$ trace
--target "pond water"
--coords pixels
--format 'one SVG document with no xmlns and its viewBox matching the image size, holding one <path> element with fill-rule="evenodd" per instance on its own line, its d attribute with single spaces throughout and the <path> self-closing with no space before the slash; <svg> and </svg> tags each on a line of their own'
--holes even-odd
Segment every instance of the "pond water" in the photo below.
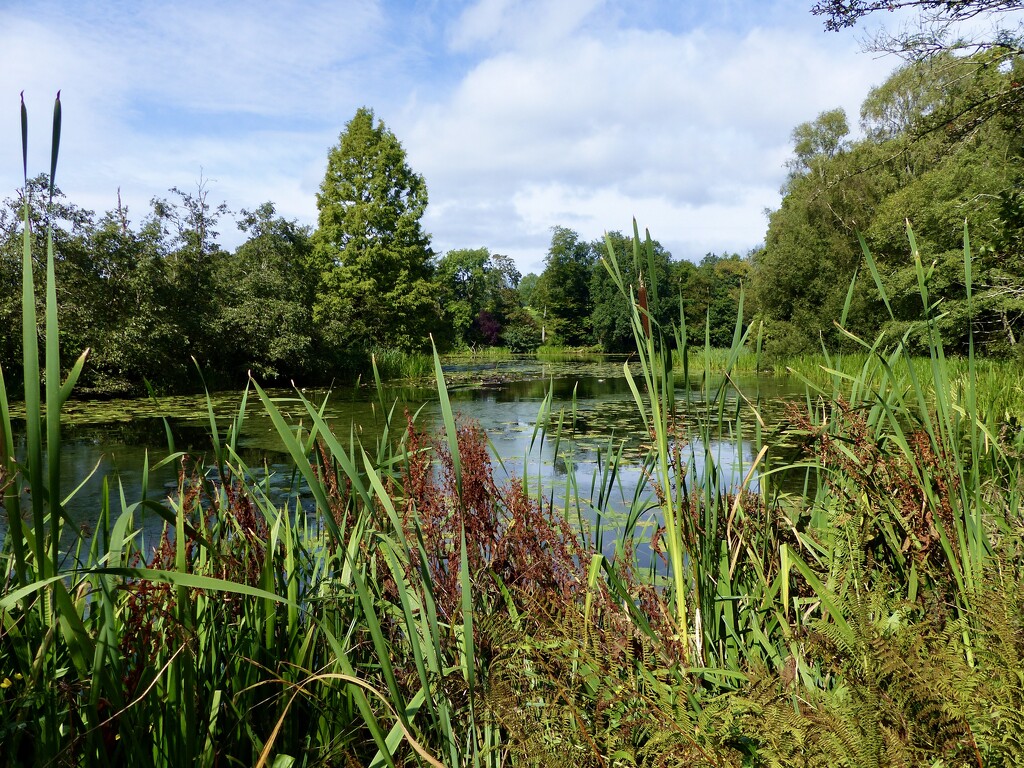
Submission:
<svg viewBox="0 0 1024 768">
<path fill-rule="evenodd" d="M 459 418 L 476 421 L 487 433 L 496 456 L 495 477 L 498 482 L 527 474 L 535 488 L 538 482 L 559 505 L 572 487 L 585 502 L 597 493 L 597 479 L 611 452 L 622 451 L 623 458 L 609 509 L 627 509 L 639 485 L 646 494 L 640 460 L 645 452 L 645 431 L 623 369 L 622 357 L 562 363 L 525 360 L 447 365 L 444 370 L 452 406 Z M 175 449 L 196 457 L 211 456 L 210 423 L 205 396 L 69 403 L 65 410 L 62 475 L 66 493 L 92 472 L 92 477 L 66 507 L 73 520 L 88 527 L 96 521 L 105 476 L 110 477 L 115 499 L 119 479 L 129 503 L 146 495 L 159 499 L 173 493 L 178 483 L 176 463 L 149 473 L 148 488 L 142 489 L 142 469 L 148 455 L 150 467 L 169 454 L 166 428 L 172 433 Z M 238 444 L 240 457 L 251 467 L 264 467 L 282 502 L 290 495 L 308 503 L 294 479 L 277 434 L 256 394 L 251 391 Z M 348 387 L 330 391 L 303 391 L 303 395 L 317 405 L 326 399 L 325 417 L 346 445 L 350 429 L 372 447 L 383 422 L 377 390 L 371 387 Z M 766 420 L 777 419 L 784 401 L 803 396 L 803 386 L 794 380 L 768 376 L 737 377 L 726 391 L 726 413 L 734 416 L 741 398 L 755 405 Z M 705 457 L 710 454 L 732 484 L 739 484 L 754 456 L 748 441 L 731 439 L 705 446 L 692 439 L 686 449 L 691 470 L 700 475 Z M 429 382 L 421 386 L 387 386 L 383 402 L 416 413 L 418 423 L 432 436 L 444 432 L 435 387 Z M 210 401 L 222 432 L 239 411 L 241 392 L 214 394 Z M 273 391 L 286 415 L 298 422 L 303 414 L 292 391 Z M 700 382 L 692 379 L 687 390 L 677 385 L 677 400 L 692 399 L 694 415 L 700 412 Z M 162 523 L 155 515 L 144 523 L 145 541 L 155 541 Z M 746 406 L 742 406 L 744 427 L 755 422 Z M 540 412 L 549 392 L 551 397 L 548 414 Z M 592 519 L 593 509 L 577 511 Z M 537 423 L 548 426 L 546 437 Z M 644 524 L 653 523 L 653 509 Z M 552 438 L 559 424 L 559 440 Z M 756 473 L 751 484 L 757 490 Z"/>
</svg>

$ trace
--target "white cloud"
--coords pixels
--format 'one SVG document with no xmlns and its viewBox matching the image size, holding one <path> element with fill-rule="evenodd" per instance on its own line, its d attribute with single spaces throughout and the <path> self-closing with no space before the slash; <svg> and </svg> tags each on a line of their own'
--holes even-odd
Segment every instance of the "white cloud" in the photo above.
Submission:
<svg viewBox="0 0 1024 768">
<path fill-rule="evenodd" d="M 480 0 L 454 12 L 448 3 L 383 3 L 376 0 L 290 4 L 263 2 L 213 4 L 191 0 L 171 5 L 150 2 L 77 5 L 64 0 L 44 0 L 30 9 L 0 8 L 0 102 L 10 105 L 0 113 L 0 196 L 21 184 L 17 94 L 24 87 L 32 111 L 31 172 L 48 167 L 49 101 L 58 88 L 64 88 L 65 130 L 58 181 L 75 203 L 103 211 L 115 205 L 118 186 L 136 218 L 171 185 L 189 190 L 202 173 L 210 179 L 211 197 L 238 209 L 272 199 L 282 213 L 315 223 L 315 196 L 329 148 L 359 105 L 372 106 L 404 143 L 412 166 L 427 177 L 431 200 L 425 223 L 439 249 L 485 246 L 518 258 L 526 271 L 540 265 L 554 224 L 578 227 L 588 240 L 607 228 L 628 229 L 633 215 L 679 257 L 698 257 L 708 250 L 744 250 L 764 237 L 763 207 L 776 205 L 793 126 L 837 105 L 845 106 L 854 124 L 860 99 L 896 64 L 857 53 L 852 35 L 824 35 L 801 1 L 784 0 L 691 6 L 662 2 L 627 4 L 614 0 Z"/>
<path fill-rule="evenodd" d="M 449 202 L 430 219 L 442 247 L 456 247 L 449 234 L 466 228 L 458 219 L 470 210 L 496 228 L 492 236 L 533 254 L 527 260 L 535 269 L 546 249 L 549 228 L 555 224 L 586 229 L 588 238 L 607 228 L 628 229 L 633 214 L 679 257 L 698 258 L 709 250 L 746 250 L 764 239 L 764 207 L 776 206 L 793 127 L 827 109 L 843 105 L 855 124 L 858 107 L 869 86 L 881 81 L 893 64 L 857 54 L 853 41 L 814 33 L 797 35 L 781 27 L 762 27 L 740 32 L 703 27 L 687 32 L 622 29 L 603 35 L 582 32 L 545 49 L 500 50 L 473 66 L 447 99 L 418 108 L 401 130 L 414 165 L 425 174 L 434 198 Z M 512 218 L 500 222 L 490 215 L 509 206 L 480 209 L 480 197 L 513 200 Z"/>
<path fill-rule="evenodd" d="M 479 0 L 464 11 L 452 25 L 448 35 L 450 48 L 458 53 L 486 46 L 496 49 L 518 48 L 533 49 L 549 47 L 571 36 L 597 11 L 606 4 L 604 0 L 561 0 L 554 2 L 539 0 Z"/>
<path fill-rule="evenodd" d="M 171 185 L 190 190 L 202 173 L 211 178 L 211 199 L 223 198 L 234 208 L 251 207 L 269 198 L 284 212 L 310 221 L 315 211 L 315 184 L 308 184 L 310 164 L 320 166 L 339 129 L 366 97 L 359 92 L 400 69 L 401 59 L 381 36 L 385 18 L 377 2 L 361 0 L 342 4 L 331 2 L 305 3 L 301 14 L 288 4 L 183 2 L 172 5 L 148 2 L 82 6 L 45 2 L 32 9 L 0 8 L 0 98 L 10 106 L 0 117 L 0 197 L 11 194 L 21 181 L 20 130 L 15 98 L 23 88 L 30 111 L 30 176 L 49 167 L 50 108 L 54 94 L 61 88 L 65 119 L 57 181 L 72 201 L 86 208 L 105 210 L 115 206 L 118 187 L 136 219 L 146 211 L 150 197 L 165 195 Z M 227 243 L 232 246 L 239 237 L 224 226 Z"/>
</svg>

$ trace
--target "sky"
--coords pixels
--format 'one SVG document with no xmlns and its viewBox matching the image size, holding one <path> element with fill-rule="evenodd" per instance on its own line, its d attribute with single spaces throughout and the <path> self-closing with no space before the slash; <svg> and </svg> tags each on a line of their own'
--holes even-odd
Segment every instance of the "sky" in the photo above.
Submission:
<svg viewBox="0 0 1024 768">
<path fill-rule="evenodd" d="M 860 51 L 865 30 L 828 33 L 810 11 L 812 0 L 311 0 L 307 1 L 125 0 L 0 0 L 0 198 L 12 196 L 23 183 L 18 100 L 22 90 L 29 110 L 29 175 L 48 170 L 50 122 L 54 95 L 61 90 L 63 125 L 57 183 L 71 202 L 99 213 L 116 208 L 118 190 L 134 224 L 147 215 L 151 198 L 206 183 L 211 203 L 225 202 L 235 212 L 272 200 L 281 216 L 316 226 L 316 198 L 329 151 L 359 107 L 370 107 L 403 144 L 411 167 L 425 177 L 430 201 L 423 222 L 436 252 L 481 247 L 514 257 L 522 273 L 541 271 L 554 226 L 568 226 L 589 241 L 611 230 L 631 231 L 633 218 L 677 258 L 699 261 L 706 253 L 747 252 L 764 241 L 767 209 L 778 208 L 793 127 L 829 109 L 844 107 L 856 131 L 860 104 L 872 86 L 882 83 L 899 61 Z M 245 238 L 230 216 L 220 224 L 221 244 L 232 249 Z"/>
</svg>

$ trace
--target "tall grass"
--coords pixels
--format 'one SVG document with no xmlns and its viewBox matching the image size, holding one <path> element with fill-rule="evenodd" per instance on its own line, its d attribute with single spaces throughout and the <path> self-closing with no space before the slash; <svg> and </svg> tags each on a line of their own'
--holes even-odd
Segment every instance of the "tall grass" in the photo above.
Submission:
<svg viewBox="0 0 1024 768">
<path fill-rule="evenodd" d="M 433 364 L 430 355 L 414 352 L 408 352 L 391 348 L 377 347 L 372 350 L 372 364 L 376 373 L 384 380 L 408 380 L 421 379 L 431 376 L 433 371 Z"/>
<path fill-rule="evenodd" d="M 700 343 L 696 345 L 689 343 L 686 350 L 687 358 L 685 364 L 688 370 L 695 372 L 707 371 L 712 372 L 724 371 L 728 368 L 731 372 L 754 373 L 759 373 L 760 356 L 753 350 L 746 346 L 737 354 L 732 348 L 705 348 Z M 673 359 L 673 366 L 677 369 L 682 369 L 684 365 L 681 350 L 674 350 Z"/>
<path fill-rule="evenodd" d="M 493 347 L 488 346 L 469 349 L 456 349 L 445 354 L 442 359 L 446 363 L 450 363 L 470 361 L 482 361 L 487 362 L 512 360 L 516 358 L 516 354 L 506 347 Z"/>
<path fill-rule="evenodd" d="M 364 640 L 350 635 L 362 609 L 374 610 L 371 602 L 355 603 L 357 575 L 345 557 L 365 533 L 365 522 L 344 526 L 333 516 L 322 516 L 326 539 L 298 509 L 275 508 L 234 450 L 245 412 L 245 398 L 231 427 L 222 435 L 211 411 L 212 476 L 178 453 L 165 460 L 182 462 L 179 491 L 163 505 L 145 498 L 145 469 L 141 502 L 128 503 L 130 490 L 107 483 L 94 534 L 89 545 L 78 530 L 63 538 L 60 413 L 86 358 L 82 355 L 64 382 L 60 379 L 52 236 L 47 237 L 43 377 L 39 365 L 30 225 L 25 201 L 22 306 L 26 408 L 24 457 L 17 456 L 6 393 L 0 376 L 0 462 L 8 527 L 2 552 L 6 582 L 0 604 L 0 651 L 4 760 L 17 765 L 89 764 L 160 765 L 269 764 L 323 764 L 353 753 L 391 766 L 400 743 L 432 761 L 410 731 L 400 728 L 408 716 L 400 712 L 389 726 L 394 708 L 387 696 L 381 711 L 379 690 L 354 673 L 349 656 Z M 166 517 L 165 533 L 155 550 L 143 551 L 134 521 L 143 507 Z M 52 193 L 60 131 L 60 99 L 55 103 L 50 188 Z M 294 433 L 307 450 L 298 467 L 308 469 L 313 435 Z M 322 510 L 332 511 L 321 482 L 315 483 Z M 27 179 L 27 112 L 22 106 L 22 128 Z M 365 721 L 365 731 L 353 736 L 352 722 Z M 45 420 L 39 392 L 44 379 L 46 397 Z"/>
<path fill-rule="evenodd" d="M 176 452 L 163 461 L 180 466 L 177 491 L 161 502 L 137 491 L 108 478 L 93 537 L 64 527 L 65 478 L 60 478 L 60 414 L 86 356 L 60 381 L 52 239 L 48 239 L 41 375 L 27 213 L 23 304 L 26 398 L 25 448 L 19 456 L 0 370 L 0 479 L 9 525 L 0 555 L 6 580 L 0 601 L 0 760 L 19 765 L 493 766 L 526 765 L 1010 765 L 1023 750 L 1024 599 L 1019 508 L 1022 436 L 986 413 L 980 363 L 970 353 L 961 374 L 946 359 L 928 297 L 928 278 L 908 229 L 931 347 L 924 366 L 910 358 L 905 345 L 855 339 L 865 351 L 852 369 L 829 356 L 781 427 L 763 423 L 758 401 L 729 392 L 749 347 L 760 369 L 759 343 L 738 323 L 726 354 L 689 335 L 682 310 L 677 327 L 661 328 L 646 311 L 659 286 L 625 283 L 619 259 L 635 259 L 633 274 L 653 274 L 651 241 L 635 228 L 633 253 L 608 252 L 605 264 L 630 307 L 640 371 L 623 367 L 649 440 L 641 484 L 620 512 L 623 449 L 610 441 L 588 486 L 577 477 L 564 427 L 574 414 L 554 414 L 548 395 L 532 439 L 565 458 L 563 487 L 543 489 L 533 476 L 496 481 L 485 434 L 453 412 L 437 352 L 428 361 L 437 382 L 442 428 L 432 430 L 381 400 L 382 433 L 370 445 L 330 426 L 321 405 L 299 393 L 278 399 L 252 380 L 229 424 L 210 415 L 210 452 L 202 461 Z M 251 471 L 237 452 L 249 397 L 260 400 L 289 459 L 298 501 L 275 505 L 265 473 Z M 144 547 L 135 523 L 144 509 L 166 520 L 164 536 Z M 965 283 L 971 296 L 970 245 L 965 232 Z M 60 123 L 59 100 L 54 119 L 53 180 Z M 887 303 L 870 252 L 865 261 Z M 803 445 L 796 461 L 779 446 Z"/>
<path fill-rule="evenodd" d="M 549 362 L 569 362 L 602 360 L 602 354 L 598 348 L 578 348 L 544 345 L 537 348 L 534 353 L 537 358 Z"/>
</svg>

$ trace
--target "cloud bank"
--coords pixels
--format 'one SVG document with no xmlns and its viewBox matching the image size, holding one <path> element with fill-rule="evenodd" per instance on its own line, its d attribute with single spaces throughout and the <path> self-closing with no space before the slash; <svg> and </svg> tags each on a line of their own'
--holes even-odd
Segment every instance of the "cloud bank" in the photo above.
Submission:
<svg viewBox="0 0 1024 768">
<path fill-rule="evenodd" d="M 282 214 L 315 225 L 315 197 L 330 146 L 359 106 L 371 106 L 405 144 L 411 165 L 426 177 L 431 200 L 425 223 L 437 250 L 481 246 L 515 257 L 523 272 L 540 270 L 553 225 L 570 226 L 590 240 L 611 229 L 629 230 L 633 216 L 679 258 L 699 259 L 705 252 L 745 251 L 763 240 L 766 208 L 777 207 L 792 128 L 826 109 L 843 106 L 855 124 L 859 104 L 871 86 L 880 83 L 896 63 L 862 54 L 854 37 L 824 33 L 804 2 L 735 0 L 683 9 L 670 2 L 490 0 L 458 4 L 435 2 L 202 3 L 189 0 L 169 6 L 151 1 L 80 5 L 70 1 L 0 7 L 0 102 L 10 105 L 0 111 L 0 195 L 12 194 L 21 180 L 17 94 L 24 89 L 32 114 L 30 172 L 48 167 L 49 100 L 61 88 L 65 119 L 58 183 L 74 203 L 101 211 L 114 207 L 119 187 L 136 221 L 169 187 L 192 188 L 201 176 L 209 179 L 212 199 L 223 199 L 236 211 L 272 199 Z M 222 224 L 225 245 L 236 245 L 241 236 Z"/>
</svg>

